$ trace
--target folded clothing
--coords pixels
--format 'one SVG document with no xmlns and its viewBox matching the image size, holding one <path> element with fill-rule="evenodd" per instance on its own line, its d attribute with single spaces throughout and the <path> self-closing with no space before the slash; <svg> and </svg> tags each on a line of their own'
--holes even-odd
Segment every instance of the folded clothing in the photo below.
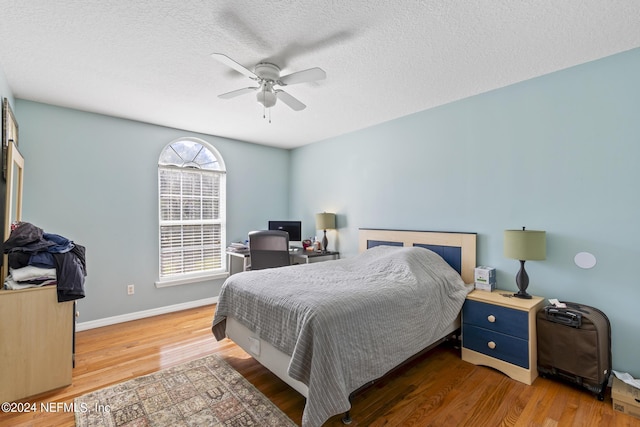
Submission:
<svg viewBox="0 0 640 427">
<path fill-rule="evenodd" d="M 56 279 L 56 268 L 51 268 L 47 269 L 33 266 L 27 266 L 22 268 L 12 269 L 10 267 L 10 273 L 14 281 L 19 282 L 26 282 L 35 280 L 46 279 Z"/>
<path fill-rule="evenodd" d="M 17 282 L 11 278 L 10 274 L 5 280 L 4 285 L 4 289 L 9 290 L 17 290 L 30 288 L 41 287 L 51 285 L 56 285 L 57 283 L 55 279 L 49 279 L 40 281 L 30 282 Z"/>
</svg>

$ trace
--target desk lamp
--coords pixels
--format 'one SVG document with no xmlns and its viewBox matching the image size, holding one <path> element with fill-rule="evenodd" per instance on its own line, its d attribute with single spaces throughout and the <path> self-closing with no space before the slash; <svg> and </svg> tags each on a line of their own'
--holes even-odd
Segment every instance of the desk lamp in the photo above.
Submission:
<svg viewBox="0 0 640 427">
<path fill-rule="evenodd" d="M 529 282 L 529 278 L 524 267 L 526 260 L 544 260 L 546 257 L 546 235 L 545 231 L 527 230 L 523 226 L 521 230 L 504 230 L 504 256 L 508 258 L 520 260 L 520 269 L 516 276 L 516 281 L 519 291 L 513 295 L 516 297 L 526 299 L 532 299 L 531 295 L 526 292 Z"/>
<path fill-rule="evenodd" d="M 324 230 L 324 235 L 322 241 L 322 251 L 327 253 L 328 241 L 326 231 L 328 229 L 336 229 L 336 215 L 333 213 L 327 213 L 325 212 L 316 214 L 316 229 L 320 229 Z"/>
</svg>

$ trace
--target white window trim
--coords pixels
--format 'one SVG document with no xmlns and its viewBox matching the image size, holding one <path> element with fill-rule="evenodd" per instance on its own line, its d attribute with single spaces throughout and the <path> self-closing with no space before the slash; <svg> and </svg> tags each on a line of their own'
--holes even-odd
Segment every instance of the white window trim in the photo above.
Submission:
<svg viewBox="0 0 640 427">
<path fill-rule="evenodd" d="M 172 278 L 160 279 L 157 281 L 155 283 L 156 288 L 162 288 L 183 285 L 188 284 L 199 283 L 211 280 L 226 279 L 230 274 L 226 271 L 222 271 L 224 272 L 190 274 L 185 274 L 178 278 Z"/>
</svg>

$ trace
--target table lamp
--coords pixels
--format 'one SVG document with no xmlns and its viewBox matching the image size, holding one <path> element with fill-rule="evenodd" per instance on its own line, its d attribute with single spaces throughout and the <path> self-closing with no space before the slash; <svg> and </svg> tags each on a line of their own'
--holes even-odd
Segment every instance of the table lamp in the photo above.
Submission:
<svg viewBox="0 0 640 427">
<path fill-rule="evenodd" d="M 324 235 L 322 241 L 322 251 L 327 253 L 328 242 L 326 230 L 336 228 L 336 215 L 333 213 L 328 213 L 325 212 L 316 214 L 316 229 L 320 229 L 324 231 Z"/>
<path fill-rule="evenodd" d="M 526 260 L 544 260 L 546 257 L 546 235 L 545 231 L 531 230 L 526 230 L 524 226 L 521 230 L 504 230 L 504 256 L 508 258 L 520 260 L 520 269 L 516 276 L 516 281 L 519 291 L 513 295 L 516 297 L 526 299 L 531 299 L 531 295 L 526 292 L 529 283 L 529 279 L 524 266 Z"/>
</svg>

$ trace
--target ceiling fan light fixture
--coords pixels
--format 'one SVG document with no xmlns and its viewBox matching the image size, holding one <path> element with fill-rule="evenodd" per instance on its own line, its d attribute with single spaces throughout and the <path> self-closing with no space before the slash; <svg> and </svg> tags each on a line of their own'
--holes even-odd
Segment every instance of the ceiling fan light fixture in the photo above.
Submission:
<svg viewBox="0 0 640 427">
<path fill-rule="evenodd" d="M 256 95 L 258 102 L 262 104 L 265 108 L 269 108 L 273 107 L 276 103 L 277 98 L 275 93 L 273 91 L 259 90 Z"/>
<path fill-rule="evenodd" d="M 255 91 L 257 100 L 265 109 L 269 109 L 275 105 L 279 98 L 284 104 L 295 111 L 300 111 L 305 109 L 307 106 L 287 92 L 276 88 L 276 86 L 286 86 L 303 83 L 316 81 L 325 79 L 326 75 L 325 71 L 317 67 L 291 73 L 284 76 L 280 76 L 280 68 L 275 64 L 264 62 L 258 63 L 255 67 L 255 73 L 223 54 L 213 52 L 212 57 L 227 66 L 239 72 L 257 83 L 259 87 L 248 87 L 239 89 L 218 95 L 219 98 L 226 99 L 230 99 L 243 94 Z"/>
</svg>

